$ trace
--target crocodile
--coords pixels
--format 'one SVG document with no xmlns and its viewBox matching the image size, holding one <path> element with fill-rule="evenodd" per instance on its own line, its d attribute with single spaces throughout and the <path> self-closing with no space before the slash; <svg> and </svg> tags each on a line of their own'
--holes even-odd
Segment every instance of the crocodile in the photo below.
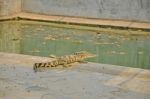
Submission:
<svg viewBox="0 0 150 99">
<path fill-rule="evenodd" d="M 96 57 L 96 55 L 95 54 L 91 54 L 91 53 L 84 51 L 80 51 L 82 52 L 75 52 L 74 54 L 68 55 L 58 57 L 57 56 L 55 60 L 48 62 L 35 63 L 33 67 L 33 68 L 35 72 L 39 71 L 43 71 L 43 69 L 52 68 L 60 66 L 62 66 L 66 68 L 66 67 L 70 67 L 72 64 L 73 63 L 77 62 L 82 63 L 86 63 L 88 62 L 84 61 L 84 59 L 89 58 Z"/>
</svg>

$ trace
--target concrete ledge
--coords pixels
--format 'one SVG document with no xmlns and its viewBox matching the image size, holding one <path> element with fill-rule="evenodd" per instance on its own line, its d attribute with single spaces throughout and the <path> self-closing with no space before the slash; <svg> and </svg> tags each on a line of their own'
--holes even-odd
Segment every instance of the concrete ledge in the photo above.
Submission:
<svg viewBox="0 0 150 99">
<path fill-rule="evenodd" d="M 59 69 L 53 69 L 48 71 L 35 73 L 32 69 L 33 62 L 42 61 L 44 62 L 52 60 L 50 58 L 33 56 L 16 54 L 4 53 L 0 53 L 0 99 L 19 99 L 23 98 L 30 99 L 36 98 L 37 99 L 54 99 L 54 98 L 58 99 L 62 99 L 62 97 L 70 99 L 97 99 L 101 98 L 106 99 L 110 98 L 119 99 L 149 99 L 150 95 L 150 70 L 148 70 L 133 68 L 117 66 L 105 64 L 90 63 L 86 64 L 78 64 L 71 68 Z"/>
<path fill-rule="evenodd" d="M 109 26 L 117 27 L 130 28 L 145 29 L 150 29 L 150 23 L 142 22 L 129 21 L 119 20 L 114 20 L 98 19 L 94 19 L 86 18 L 76 17 L 60 16 L 56 16 L 42 15 L 38 14 L 26 13 L 19 13 L 14 15 L 8 16 L 0 17 L 0 21 L 2 21 L 7 20 L 20 18 L 21 19 L 36 20 L 46 21 L 59 22 L 71 23 L 76 24 L 91 25 Z"/>
<path fill-rule="evenodd" d="M 34 63 L 39 62 L 48 62 L 54 60 L 54 58 L 44 57 L 34 56 L 28 55 L 18 54 L 10 53 L 6 53 L 0 52 L 0 64 L 10 64 L 25 65 L 28 67 L 32 68 Z M 122 71 L 130 69 L 142 70 L 146 70 L 145 69 L 133 68 L 121 66 L 116 65 L 104 64 L 94 63 L 90 62 L 87 64 L 74 64 L 76 65 L 71 68 L 72 69 L 76 69 L 85 70 L 89 71 L 98 72 L 114 75 L 120 74 Z"/>
<path fill-rule="evenodd" d="M 39 61 L 42 62 L 46 62 L 54 60 L 52 58 L 44 57 L 32 56 L 28 55 L 16 54 L 10 53 L 6 53 L 0 52 L 0 64 L 14 64 L 21 65 L 25 65 L 29 67 L 32 67 L 34 63 Z"/>
<path fill-rule="evenodd" d="M 22 65 L 26 66 L 30 68 L 32 68 L 34 63 L 39 62 L 48 62 L 54 60 L 53 58 L 45 57 L 32 56 L 28 55 L 15 54 L 11 53 L 4 53 L 0 52 L 0 64 L 7 64 Z M 128 67 L 117 66 L 117 68 L 113 68 L 116 66 L 114 65 L 101 64 L 95 63 L 90 63 L 90 62 L 87 64 L 76 64 L 75 63 L 76 67 L 74 66 L 71 68 L 68 69 L 77 69 L 89 71 L 94 72 L 100 72 L 113 75 L 116 75 L 123 71 L 125 69 L 131 69 Z"/>
</svg>

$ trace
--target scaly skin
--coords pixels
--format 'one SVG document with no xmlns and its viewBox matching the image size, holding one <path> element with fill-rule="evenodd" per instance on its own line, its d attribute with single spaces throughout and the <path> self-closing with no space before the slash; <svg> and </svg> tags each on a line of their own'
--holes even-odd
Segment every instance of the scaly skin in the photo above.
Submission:
<svg viewBox="0 0 150 99">
<path fill-rule="evenodd" d="M 50 68 L 57 67 L 61 65 L 64 67 L 69 67 L 70 65 L 71 64 L 77 62 L 82 62 L 83 63 L 84 62 L 85 63 L 83 60 L 87 58 L 95 57 L 96 55 L 83 51 L 81 52 L 77 52 L 72 55 L 60 56 L 62 57 L 55 58 L 57 59 L 50 62 L 47 62 L 43 63 L 45 62 L 41 63 L 43 62 L 39 63 L 35 63 L 33 68 L 35 72 L 40 71 L 42 70 L 40 69 L 45 69 Z"/>
</svg>

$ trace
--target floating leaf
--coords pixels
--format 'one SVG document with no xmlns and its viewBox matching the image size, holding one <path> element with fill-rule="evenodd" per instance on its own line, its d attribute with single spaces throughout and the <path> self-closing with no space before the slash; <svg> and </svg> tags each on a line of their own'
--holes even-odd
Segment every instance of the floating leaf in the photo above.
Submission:
<svg viewBox="0 0 150 99">
<path fill-rule="evenodd" d="M 112 54 L 116 54 L 116 51 L 111 51 Z"/>
<path fill-rule="evenodd" d="M 122 45 L 116 44 L 116 46 L 120 47 Z"/>
<path fill-rule="evenodd" d="M 138 54 L 143 54 L 143 51 L 139 51 Z"/>
<path fill-rule="evenodd" d="M 50 35 L 49 35 L 43 39 L 48 40 L 56 40 L 56 38 L 55 38 Z"/>
<path fill-rule="evenodd" d="M 117 54 L 123 55 L 127 53 L 124 52 L 120 52 Z"/>
</svg>

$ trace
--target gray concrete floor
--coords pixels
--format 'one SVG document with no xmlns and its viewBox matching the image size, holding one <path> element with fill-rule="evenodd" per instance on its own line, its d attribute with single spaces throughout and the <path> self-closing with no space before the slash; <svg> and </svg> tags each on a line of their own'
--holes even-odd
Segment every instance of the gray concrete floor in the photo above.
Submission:
<svg viewBox="0 0 150 99">
<path fill-rule="evenodd" d="M 0 99 L 150 99 L 150 70 L 148 70 L 133 68 L 117 66 L 110 65 L 104 64 L 89 63 L 85 64 L 74 64 L 74 66 L 70 68 L 66 68 L 66 69 L 60 67 L 60 68 L 48 70 L 44 72 L 38 72 L 36 74 L 33 70 L 33 63 L 44 61 L 42 62 L 53 60 L 49 58 L 32 56 L 15 54 L 4 53 L 0 53 Z"/>
</svg>

